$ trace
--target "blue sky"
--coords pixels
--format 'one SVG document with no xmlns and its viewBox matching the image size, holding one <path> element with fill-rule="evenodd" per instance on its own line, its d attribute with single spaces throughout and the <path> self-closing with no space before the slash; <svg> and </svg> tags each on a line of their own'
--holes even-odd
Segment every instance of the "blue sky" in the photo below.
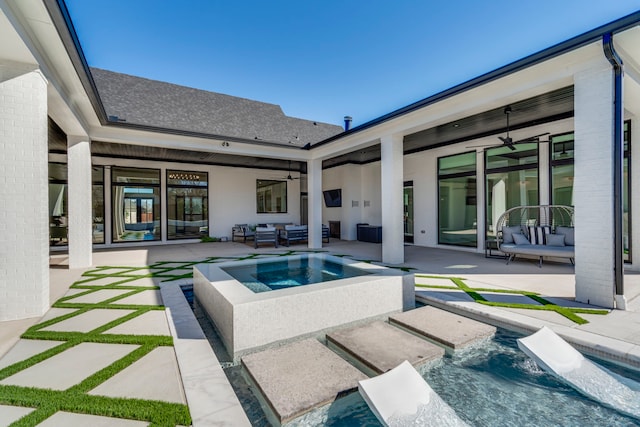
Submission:
<svg viewBox="0 0 640 427">
<path fill-rule="evenodd" d="M 272 1 L 164 0 L 113 0 L 107 1 L 65 0 L 90 66 L 281 105 L 286 115 L 342 125 L 342 116 L 351 115 L 355 126 L 539 51 L 640 9 L 640 0 L 509 0 L 385 0 L 276 0 Z"/>
</svg>

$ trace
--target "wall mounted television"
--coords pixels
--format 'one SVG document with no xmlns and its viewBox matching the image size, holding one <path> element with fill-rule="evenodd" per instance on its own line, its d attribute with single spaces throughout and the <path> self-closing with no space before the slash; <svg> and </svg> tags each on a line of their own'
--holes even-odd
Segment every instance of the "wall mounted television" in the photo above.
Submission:
<svg viewBox="0 0 640 427">
<path fill-rule="evenodd" d="M 341 189 L 335 189 L 333 190 L 327 190 L 323 191 L 324 199 L 326 207 L 342 207 Z"/>
</svg>

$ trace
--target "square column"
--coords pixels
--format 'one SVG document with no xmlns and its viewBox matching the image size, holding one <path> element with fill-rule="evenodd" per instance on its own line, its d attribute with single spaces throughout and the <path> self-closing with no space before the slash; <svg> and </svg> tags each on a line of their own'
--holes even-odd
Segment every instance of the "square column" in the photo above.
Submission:
<svg viewBox="0 0 640 427">
<path fill-rule="evenodd" d="M 42 316 L 49 307 L 49 222 L 47 204 L 48 198 L 47 81 L 33 65 L 10 63 L 0 63 L 0 170 L 0 321 Z"/>
<path fill-rule="evenodd" d="M 485 251 L 486 243 L 485 237 L 486 235 L 486 213 L 485 209 L 486 203 L 486 188 L 485 161 L 484 150 L 480 150 L 476 152 L 476 221 L 477 243 L 477 251 L 481 253 Z"/>
<path fill-rule="evenodd" d="M 400 264 L 404 262 L 404 240 L 403 217 L 403 138 L 400 134 L 381 137 L 381 176 L 382 224 L 382 262 L 390 264 Z"/>
<path fill-rule="evenodd" d="M 67 147 L 68 172 L 69 216 L 68 228 L 69 232 L 69 269 L 90 267 L 92 263 L 92 229 L 93 225 L 92 212 L 92 176 L 90 143 L 88 137 L 68 136 Z"/>
<path fill-rule="evenodd" d="M 317 249 L 322 248 L 322 160 L 317 159 L 307 161 L 308 203 L 308 248 L 313 249 Z"/>
<path fill-rule="evenodd" d="M 574 76 L 575 134 L 575 164 L 574 187 L 575 221 L 575 259 L 576 301 L 613 308 L 615 288 L 613 185 L 614 164 L 612 143 L 614 131 L 613 120 L 613 75 L 611 67 L 603 56 L 601 60 Z"/>
</svg>

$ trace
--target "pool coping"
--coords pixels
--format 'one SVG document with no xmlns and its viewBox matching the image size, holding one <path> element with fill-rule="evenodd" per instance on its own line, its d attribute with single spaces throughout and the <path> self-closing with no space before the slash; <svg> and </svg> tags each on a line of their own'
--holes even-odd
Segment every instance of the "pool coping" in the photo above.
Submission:
<svg viewBox="0 0 640 427">
<path fill-rule="evenodd" d="M 173 283 L 162 283 L 160 288 L 175 352 L 192 421 L 192 426 L 218 426 L 222 425 L 245 426 L 252 426 L 230 383 L 186 299 L 180 287 Z"/>
<path fill-rule="evenodd" d="M 267 259 L 235 261 L 219 263 L 193 265 L 194 294 L 215 326 L 229 354 L 236 360 L 245 354 L 298 337 L 365 319 L 407 310 L 415 306 L 414 277 L 412 273 L 347 258 L 337 257 L 323 253 L 316 253 Z M 261 264 L 290 258 L 295 260 L 308 255 L 361 269 L 371 274 L 258 293 L 252 291 L 225 271 L 224 267 L 248 264 Z M 316 307 L 324 307 L 321 311 Z"/>
<path fill-rule="evenodd" d="M 544 326 L 549 327 L 578 350 L 588 355 L 607 360 L 629 367 L 636 370 L 640 369 L 640 345 L 635 344 L 617 339 L 563 325 L 498 308 L 467 301 L 449 301 L 430 296 L 416 294 L 416 301 L 430 305 L 505 329 L 528 335 L 537 331 Z"/>
</svg>

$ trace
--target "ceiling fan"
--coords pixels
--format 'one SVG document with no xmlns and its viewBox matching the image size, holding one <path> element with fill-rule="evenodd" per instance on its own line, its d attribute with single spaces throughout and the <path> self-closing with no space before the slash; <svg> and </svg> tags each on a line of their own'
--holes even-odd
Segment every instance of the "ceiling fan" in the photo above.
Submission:
<svg viewBox="0 0 640 427">
<path fill-rule="evenodd" d="M 498 147 L 507 147 L 514 152 L 517 148 L 513 145 L 519 144 L 545 142 L 550 142 L 548 141 L 541 141 L 540 137 L 550 134 L 547 132 L 522 139 L 514 141 L 509 135 L 510 127 L 509 117 L 512 111 L 512 107 L 508 106 L 504 108 L 504 113 L 506 116 L 506 137 L 498 136 L 498 139 L 502 141 L 502 144 L 493 144 L 476 146 L 467 148 L 484 147 L 489 147 L 493 148 Z"/>
<path fill-rule="evenodd" d="M 288 175 L 283 179 L 291 180 L 289 181 L 298 180 L 301 178 L 299 177 L 292 177 L 291 172 L 291 162 L 289 159 L 288 164 L 289 164 L 288 171 Z"/>
</svg>

